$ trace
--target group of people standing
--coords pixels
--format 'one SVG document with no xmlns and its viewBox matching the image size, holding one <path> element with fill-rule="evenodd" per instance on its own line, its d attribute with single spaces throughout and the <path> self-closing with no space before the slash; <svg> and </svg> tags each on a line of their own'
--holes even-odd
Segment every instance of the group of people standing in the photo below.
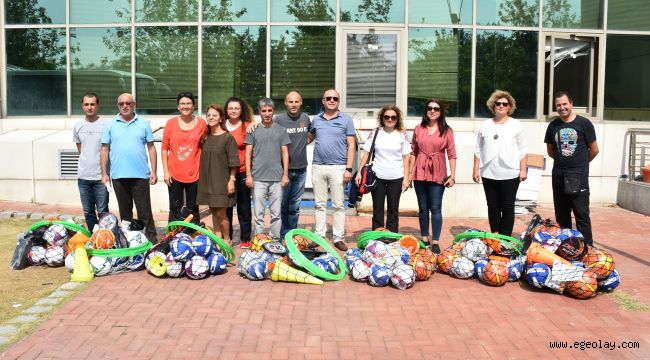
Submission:
<svg viewBox="0 0 650 360">
<path fill-rule="evenodd" d="M 165 125 L 161 149 L 164 179 L 169 195 L 169 221 L 182 220 L 191 213 L 196 224 L 200 223 L 199 204 L 210 207 L 214 229 L 228 242 L 232 241 L 233 206 L 237 208 L 241 248 L 249 248 L 252 235 L 252 199 L 255 214 L 254 233 L 264 233 L 264 214 L 268 203 L 271 221 L 269 235 L 275 240 L 281 240 L 289 230 L 298 227 L 299 207 L 304 192 L 308 166 L 306 146 L 314 141 L 312 179 L 315 202 L 315 232 L 324 238 L 327 231 L 326 205 L 329 198 L 334 209 L 332 224 L 332 243 L 341 251 L 346 251 L 344 192 L 346 184 L 352 180 L 359 186 L 360 176 L 352 178 L 356 147 L 356 132 L 352 118 L 339 110 L 340 94 L 334 89 L 327 89 L 322 96 L 323 111 L 311 118 L 302 111 L 302 96 L 294 90 L 285 96 L 286 113 L 275 115 L 275 105 L 272 99 L 264 98 L 257 103 L 261 123 L 255 124 L 252 108 L 241 99 L 233 97 L 227 100 L 224 107 L 214 104 L 207 105 L 206 120 L 194 114 L 195 96 L 187 91 L 177 95 L 178 115 L 170 118 Z M 372 191 L 373 207 L 372 228 L 399 232 L 399 205 L 401 194 L 413 186 L 417 197 L 421 238 L 438 254 L 442 223 L 441 209 L 444 190 L 454 186 L 457 156 L 453 130 L 446 121 L 444 103 L 436 98 L 425 103 L 421 121 L 414 129 L 411 141 L 406 134 L 402 110 L 392 105 L 383 107 L 378 114 L 378 127 L 371 132 L 365 143 L 360 168 L 371 160 L 378 184 Z M 134 203 L 148 239 L 156 242 L 156 236 L 148 187 L 156 183 L 157 155 L 149 122 L 137 115 L 135 99 L 129 93 L 120 95 L 117 102 L 119 113 L 109 121 L 98 117 L 99 99 L 95 93 L 86 93 L 81 103 L 86 117 L 75 124 L 74 140 L 80 153 L 78 184 L 87 224 L 91 230 L 97 222 L 97 216 L 108 212 L 108 189 L 114 189 L 122 222 L 133 223 L 132 207 Z M 526 181 L 526 144 L 522 124 L 511 116 L 516 108 L 515 98 L 506 91 L 496 90 L 486 102 L 494 117 L 483 122 L 477 134 L 472 179 L 483 183 L 491 231 L 510 236 L 513 230 L 515 196 L 520 182 Z M 549 156 L 555 159 L 552 177 L 556 218 L 560 226 L 571 227 L 571 210 L 576 218 L 577 226 L 588 242 L 592 242 L 589 215 L 588 164 L 598 153 L 593 124 L 572 112 L 572 101 L 567 93 L 559 93 L 555 99 L 560 117 L 549 124 L 545 138 Z"/>
</svg>

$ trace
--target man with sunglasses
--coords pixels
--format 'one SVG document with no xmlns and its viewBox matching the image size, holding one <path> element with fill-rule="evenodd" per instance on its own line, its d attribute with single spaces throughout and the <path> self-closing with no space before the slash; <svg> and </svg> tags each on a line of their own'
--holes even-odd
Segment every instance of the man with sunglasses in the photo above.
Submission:
<svg viewBox="0 0 650 360">
<path fill-rule="evenodd" d="M 313 117 L 309 140 L 315 140 L 313 156 L 312 181 L 316 204 L 315 215 L 315 233 L 324 238 L 327 230 L 326 213 L 326 205 L 329 193 L 331 193 L 331 199 L 334 209 L 332 231 L 334 247 L 342 251 L 346 251 L 347 247 L 344 242 L 345 238 L 345 222 L 344 187 L 351 180 L 355 149 L 355 128 L 351 117 L 339 111 L 339 104 L 340 94 L 334 89 L 329 89 L 324 92 L 322 100 L 324 111 Z"/>
<path fill-rule="evenodd" d="M 112 183 L 118 203 L 121 221 L 133 223 L 133 203 L 135 205 L 139 219 L 144 223 L 146 237 L 153 243 L 158 242 L 151 207 L 150 190 L 149 186 L 157 183 L 157 153 L 153 143 L 154 139 L 149 121 L 139 117 L 135 111 L 136 103 L 132 95 L 128 93 L 119 95 L 117 104 L 119 113 L 109 121 L 104 130 L 102 138 L 101 159 L 102 182 L 110 189 Z M 151 171 L 147 163 L 148 158 L 151 165 Z"/>
</svg>

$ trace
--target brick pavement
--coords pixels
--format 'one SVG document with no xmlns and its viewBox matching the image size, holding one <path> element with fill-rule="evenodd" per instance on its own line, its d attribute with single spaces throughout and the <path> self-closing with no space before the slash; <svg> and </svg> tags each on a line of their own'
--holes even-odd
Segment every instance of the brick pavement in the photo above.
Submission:
<svg viewBox="0 0 650 360">
<path fill-rule="evenodd" d="M 612 295 L 603 295 L 583 301 L 545 291 L 532 290 L 526 283 L 509 283 L 499 288 L 488 287 L 475 280 L 459 280 L 437 273 L 427 282 L 418 282 L 413 288 L 403 292 L 390 288 L 374 288 L 347 279 L 319 286 L 249 281 L 239 277 L 234 267 L 227 274 L 197 281 L 186 279 L 157 279 L 143 272 L 119 274 L 93 280 L 88 288 L 56 312 L 31 335 L 6 351 L 0 357 L 26 359 L 75 358 L 238 359 L 304 359 L 493 358 L 592 358 L 615 357 L 623 359 L 650 358 L 650 312 L 629 312 L 617 308 Z M 650 244 L 645 236 L 645 229 L 650 228 L 650 218 L 617 208 L 594 207 L 592 211 L 597 245 L 612 251 L 623 280 L 618 290 L 632 295 L 645 304 L 650 304 L 650 284 L 646 277 L 650 263 Z M 549 341 L 638 341 L 640 349 L 600 349 L 549 349 Z M 468 227 L 487 228 L 487 219 L 445 219 L 442 245 L 450 244 L 452 235 Z M 353 234 L 370 228 L 370 216 L 347 217 L 348 233 Z M 401 218 L 401 226 L 405 233 L 417 232 L 417 218 Z M 522 229 L 528 217 L 517 219 L 516 229 Z M 303 217 L 300 224 L 309 227 L 314 218 Z M 544 217 L 550 217 L 552 210 L 547 207 L 539 211 Z"/>
</svg>

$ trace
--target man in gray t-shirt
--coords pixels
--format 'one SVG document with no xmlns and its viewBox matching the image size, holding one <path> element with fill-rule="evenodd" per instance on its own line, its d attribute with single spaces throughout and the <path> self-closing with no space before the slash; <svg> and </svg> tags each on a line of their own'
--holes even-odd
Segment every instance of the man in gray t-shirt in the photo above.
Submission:
<svg viewBox="0 0 650 360">
<path fill-rule="evenodd" d="M 295 91 L 291 91 L 285 96 L 286 113 L 276 116 L 274 122 L 287 129 L 287 133 L 291 141 L 288 147 L 289 155 L 289 173 L 288 171 L 289 184 L 284 188 L 282 200 L 281 215 L 282 222 L 281 231 L 281 238 L 283 238 L 289 230 L 294 229 L 298 227 L 299 214 L 299 207 L 304 193 L 308 164 L 306 147 L 308 143 L 308 135 L 311 128 L 311 121 L 308 115 L 301 111 L 302 101 L 301 95 Z"/>
<path fill-rule="evenodd" d="M 82 205 L 87 226 L 90 231 L 93 231 L 94 226 L 98 223 L 98 218 L 102 215 L 108 212 L 108 206 L 109 196 L 106 187 L 101 181 L 102 174 L 100 161 L 101 139 L 106 121 L 105 119 L 100 119 L 98 115 L 99 105 L 99 97 L 94 93 L 86 93 L 82 99 L 82 107 L 85 114 L 85 118 L 80 120 L 75 123 L 73 131 L 73 140 L 76 144 L 79 153 L 78 168 L 78 186 Z"/>
<path fill-rule="evenodd" d="M 257 126 L 255 130 L 247 135 L 244 142 L 246 146 L 246 184 L 249 188 L 253 188 L 253 197 L 255 212 L 255 234 L 264 233 L 264 225 L 265 201 L 268 197 L 271 218 L 269 235 L 276 241 L 280 241 L 281 220 L 280 215 L 282 190 L 288 183 L 288 169 L 289 163 L 288 146 L 291 142 L 285 128 L 273 122 L 274 103 L 270 98 L 263 98 L 258 103 L 258 107 L 262 121 L 261 126 Z"/>
</svg>

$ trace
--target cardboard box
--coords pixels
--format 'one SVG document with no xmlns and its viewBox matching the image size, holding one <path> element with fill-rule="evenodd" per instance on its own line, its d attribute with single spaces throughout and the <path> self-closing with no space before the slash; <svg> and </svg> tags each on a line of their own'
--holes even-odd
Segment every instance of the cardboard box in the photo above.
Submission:
<svg viewBox="0 0 650 360">
<path fill-rule="evenodd" d="M 545 169 L 545 159 L 544 155 L 529 153 L 527 155 L 527 166 L 530 167 L 535 167 L 543 169 Z"/>
</svg>

